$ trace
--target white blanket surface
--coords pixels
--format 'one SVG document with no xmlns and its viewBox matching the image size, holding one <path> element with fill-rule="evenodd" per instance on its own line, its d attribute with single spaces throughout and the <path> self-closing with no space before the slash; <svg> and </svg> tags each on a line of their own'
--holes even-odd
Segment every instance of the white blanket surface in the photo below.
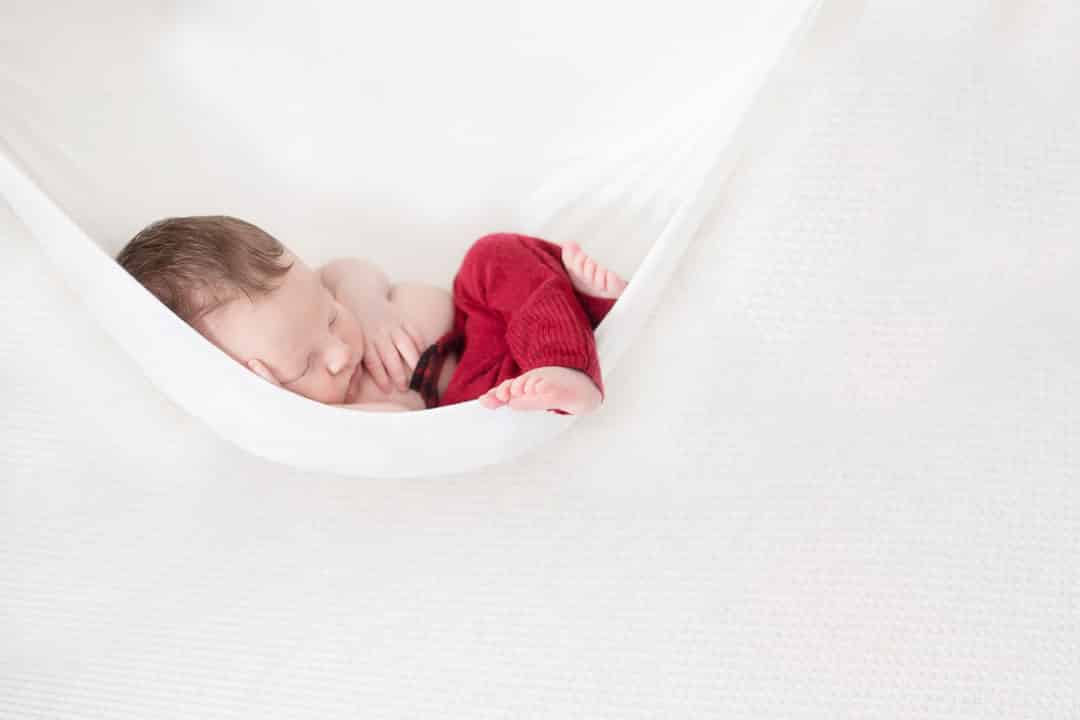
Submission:
<svg viewBox="0 0 1080 720">
<path fill-rule="evenodd" d="M 1069 718 L 1080 714 L 1080 153 L 1080 12 L 1072 2 L 934 3 L 856 2 L 827 14 L 833 25 L 759 123 L 744 159 L 638 342 L 609 379 L 606 406 L 521 461 L 471 474 L 407 481 L 306 474 L 245 455 L 170 403 L 96 326 L 9 211 L 0 212 L 0 398 L 0 718 L 806 718 L 829 717 Z"/>
</svg>

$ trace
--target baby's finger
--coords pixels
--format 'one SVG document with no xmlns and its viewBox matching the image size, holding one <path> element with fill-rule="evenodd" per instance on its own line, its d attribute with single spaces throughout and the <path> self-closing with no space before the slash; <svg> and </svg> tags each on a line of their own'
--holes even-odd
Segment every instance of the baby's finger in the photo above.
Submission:
<svg viewBox="0 0 1080 720">
<path fill-rule="evenodd" d="M 417 366 L 419 359 L 419 351 L 414 340 L 404 328 L 399 328 L 394 333 L 394 343 L 408 367 L 413 369 Z"/>
<path fill-rule="evenodd" d="M 409 324 L 403 324 L 402 326 L 412 340 L 419 354 L 420 354 L 427 349 L 427 345 L 426 345 L 422 335 L 418 332 L 414 326 Z"/>
<path fill-rule="evenodd" d="M 372 377 L 376 384 L 382 392 L 390 392 L 392 388 L 389 381 L 385 367 L 374 344 L 369 344 L 365 351 L 363 358 L 363 363 Z"/>
<path fill-rule="evenodd" d="M 399 352 L 390 336 L 386 336 L 380 344 L 380 355 L 388 373 L 396 386 L 402 390 L 406 390 L 408 378 Z"/>
</svg>

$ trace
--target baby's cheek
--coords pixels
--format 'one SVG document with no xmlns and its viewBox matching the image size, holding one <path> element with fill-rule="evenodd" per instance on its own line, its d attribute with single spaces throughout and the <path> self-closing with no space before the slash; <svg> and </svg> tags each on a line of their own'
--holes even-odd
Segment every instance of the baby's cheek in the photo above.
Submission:
<svg viewBox="0 0 1080 720">
<path fill-rule="evenodd" d="M 340 323 L 339 330 L 339 337 L 348 345 L 357 356 L 361 356 L 364 346 L 365 338 L 363 332 L 351 312 L 346 311 L 346 314 L 342 316 L 345 321 Z"/>
<path fill-rule="evenodd" d="M 324 380 L 316 382 L 310 382 L 299 385 L 292 388 L 295 393 L 311 400 L 326 404 L 340 404 L 344 396 L 344 388 L 338 389 L 331 383 Z"/>
</svg>

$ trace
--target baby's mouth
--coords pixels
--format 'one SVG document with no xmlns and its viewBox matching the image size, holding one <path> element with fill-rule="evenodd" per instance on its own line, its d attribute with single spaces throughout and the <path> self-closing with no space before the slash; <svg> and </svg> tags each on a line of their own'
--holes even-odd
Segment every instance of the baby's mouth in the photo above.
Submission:
<svg viewBox="0 0 1080 720">
<path fill-rule="evenodd" d="M 359 389 L 359 382 L 363 373 L 363 367 L 362 363 L 358 361 L 353 371 L 350 376 L 348 385 L 345 393 L 344 404 L 349 404 L 354 401 Z"/>
</svg>

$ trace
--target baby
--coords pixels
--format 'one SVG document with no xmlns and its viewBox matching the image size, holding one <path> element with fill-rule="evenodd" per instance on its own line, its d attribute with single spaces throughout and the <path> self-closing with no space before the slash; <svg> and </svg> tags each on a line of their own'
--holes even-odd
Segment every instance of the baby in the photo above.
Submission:
<svg viewBox="0 0 1080 720">
<path fill-rule="evenodd" d="M 372 263 L 357 259 L 339 259 L 313 270 L 266 232 L 247 222 L 224 215 L 162 219 L 142 230 L 121 251 L 116 260 L 183 320 L 234 359 L 269 382 L 317 401 L 371 411 L 417 410 L 477 399 L 484 407 L 585 414 L 601 404 L 604 390 L 592 332 L 628 284 L 624 279 L 594 262 L 576 243 L 562 247 L 537 238 L 512 234 L 487 235 L 472 244 L 453 282 L 453 295 L 440 288 L 418 284 L 394 284 Z"/>
</svg>

